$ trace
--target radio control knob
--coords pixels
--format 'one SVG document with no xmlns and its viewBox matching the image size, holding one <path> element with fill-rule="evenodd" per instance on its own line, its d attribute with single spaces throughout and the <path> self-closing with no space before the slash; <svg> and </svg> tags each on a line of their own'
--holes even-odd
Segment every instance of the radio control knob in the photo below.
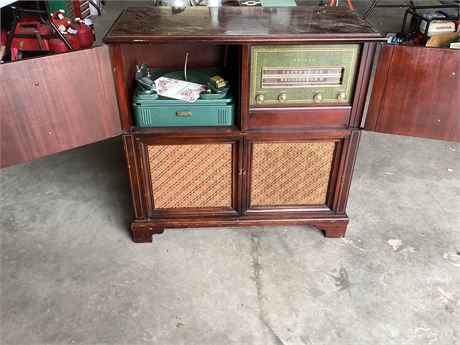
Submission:
<svg viewBox="0 0 460 345">
<path fill-rule="evenodd" d="M 315 94 L 314 97 L 314 101 L 317 103 L 319 103 L 323 101 L 323 97 L 321 93 L 317 93 L 319 94 Z"/>
<path fill-rule="evenodd" d="M 264 95 L 260 94 L 256 96 L 256 101 L 258 104 L 262 104 L 264 101 Z"/>
<path fill-rule="evenodd" d="M 286 93 L 281 93 L 278 97 L 279 102 L 282 103 L 286 102 L 287 101 L 287 97 Z"/>
<path fill-rule="evenodd" d="M 338 100 L 342 101 L 346 100 L 347 95 L 346 94 L 344 91 L 340 91 L 337 96 Z"/>
</svg>

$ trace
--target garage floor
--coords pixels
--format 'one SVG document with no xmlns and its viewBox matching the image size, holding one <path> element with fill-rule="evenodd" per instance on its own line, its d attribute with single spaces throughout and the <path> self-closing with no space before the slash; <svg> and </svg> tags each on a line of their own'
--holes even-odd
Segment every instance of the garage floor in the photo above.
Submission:
<svg viewBox="0 0 460 345">
<path fill-rule="evenodd" d="M 236 229 L 170 230 L 154 238 L 153 244 L 133 244 L 128 228 L 132 215 L 121 140 L 116 138 L 1 170 L 1 344 L 196 344 L 205 345 L 248 344 L 260 345 L 441 344 L 460 344 L 460 144 L 363 132 L 348 208 L 351 220 L 346 239 L 325 239 L 319 231 L 305 227 Z M 102 20 L 124 4 L 109 1 Z M 393 12 L 378 10 L 373 17 L 377 25 Z"/>
</svg>

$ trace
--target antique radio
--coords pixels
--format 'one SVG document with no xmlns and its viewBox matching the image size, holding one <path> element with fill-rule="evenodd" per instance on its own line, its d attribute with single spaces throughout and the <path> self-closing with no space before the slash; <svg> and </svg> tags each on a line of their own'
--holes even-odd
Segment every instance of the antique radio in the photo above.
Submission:
<svg viewBox="0 0 460 345">
<path fill-rule="evenodd" d="M 251 96 L 250 105 L 277 104 L 348 103 L 352 99 L 360 53 L 360 45 L 356 44 L 336 45 L 298 45 L 254 46 L 251 51 Z"/>
<path fill-rule="evenodd" d="M 212 77 L 219 74 L 219 70 L 181 71 L 153 68 L 149 68 L 147 64 L 143 64 L 136 72 L 136 79 L 138 83 L 133 98 L 133 110 L 135 122 L 138 127 L 159 127 L 182 126 L 228 126 L 234 124 L 234 110 L 235 108 L 230 88 L 223 79 Z M 164 77 L 179 80 L 185 80 L 202 85 L 207 85 L 207 92 L 201 93 L 199 98 L 192 103 L 177 99 L 173 99 L 157 95 L 154 80 L 160 77 Z"/>
</svg>

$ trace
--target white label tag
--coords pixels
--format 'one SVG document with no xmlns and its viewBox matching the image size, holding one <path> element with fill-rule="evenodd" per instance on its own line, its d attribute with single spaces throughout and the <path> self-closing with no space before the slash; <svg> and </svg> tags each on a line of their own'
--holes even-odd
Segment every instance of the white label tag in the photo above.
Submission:
<svg viewBox="0 0 460 345">
<path fill-rule="evenodd" d="M 203 85 L 180 80 L 170 78 L 160 77 L 154 81 L 156 85 L 156 88 L 158 95 L 166 97 L 185 101 L 191 103 L 196 101 L 199 97 L 200 93 L 206 90 L 206 89 Z"/>
</svg>

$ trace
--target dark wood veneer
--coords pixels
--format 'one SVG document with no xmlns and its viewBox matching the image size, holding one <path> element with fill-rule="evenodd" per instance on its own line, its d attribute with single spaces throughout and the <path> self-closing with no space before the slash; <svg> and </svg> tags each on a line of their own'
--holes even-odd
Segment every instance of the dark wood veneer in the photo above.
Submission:
<svg viewBox="0 0 460 345">
<path fill-rule="evenodd" d="M 178 11 L 169 7 L 149 7 L 127 8 L 120 16 L 109 30 L 103 40 L 106 43 L 208 43 L 264 43 L 268 42 L 273 44 L 312 41 L 312 42 L 377 41 L 383 40 L 380 33 L 354 13 L 337 9 L 313 6 L 309 7 L 300 6 L 289 8 L 237 7 L 206 8 L 198 7 L 187 7 Z"/>
<path fill-rule="evenodd" d="M 376 47 L 377 43 L 374 42 L 370 43 L 364 43 L 361 57 L 360 66 L 358 73 L 357 82 L 355 89 L 355 92 L 353 104 L 352 111 L 349 123 L 349 127 L 356 128 L 360 126 L 361 121 L 366 99 L 369 82 L 372 70 Z"/>
<path fill-rule="evenodd" d="M 133 235 L 135 242 L 151 242 L 153 234 L 162 233 L 165 228 L 309 225 L 324 231 L 327 237 L 344 237 L 348 221 L 345 211 L 360 135 L 359 127 L 362 117 L 376 44 L 385 39 L 366 22 L 353 13 L 338 9 L 318 7 L 272 8 L 188 8 L 181 10 L 156 7 L 126 9 L 114 23 L 104 40 L 109 45 L 113 70 L 110 65 L 109 49 L 102 47 L 0 65 L 1 80 L 0 93 L 2 102 L 1 117 L 1 166 L 7 166 L 107 138 L 124 132 L 123 139 L 134 210 Z M 399 46 L 384 46 L 381 53 L 365 128 L 378 131 L 460 141 L 459 91 L 460 52 L 448 49 Z M 362 46 L 353 99 L 350 103 L 295 106 L 282 105 L 249 107 L 250 53 L 252 45 L 329 44 L 358 43 Z M 187 51 L 189 55 L 189 68 L 219 67 L 231 84 L 236 104 L 236 125 L 225 127 L 136 128 L 133 121 L 131 101 L 135 86 L 133 75 L 137 64 L 147 62 L 153 67 L 182 68 Z M 232 143 L 232 207 L 181 209 L 156 209 L 146 148 L 150 144 L 224 143 Z M 250 207 L 250 179 L 251 143 L 259 141 L 273 142 L 306 141 L 336 141 L 325 205 Z"/>
<path fill-rule="evenodd" d="M 381 52 L 371 99 L 365 125 L 365 129 L 388 133 L 454 141 L 460 141 L 460 51 L 453 49 L 420 47 L 412 46 L 397 46 L 383 45 Z"/>
<path fill-rule="evenodd" d="M 338 173 L 336 194 L 334 200 L 333 209 L 336 213 L 341 214 L 345 214 L 346 205 L 348 198 L 349 191 L 351 184 L 353 170 L 356 159 L 361 131 L 353 130 L 350 137 L 346 139 L 345 144 L 345 154 L 341 162 L 341 166 Z"/>
<path fill-rule="evenodd" d="M 331 128 L 347 128 L 350 118 L 351 106 L 321 106 L 299 107 L 292 106 L 290 107 L 265 107 L 251 108 L 249 113 L 248 130 L 278 130 L 284 128 L 291 129 Z"/>
<path fill-rule="evenodd" d="M 242 131 L 246 131 L 248 128 L 249 100 L 249 98 L 250 90 L 249 92 L 250 78 L 251 55 L 250 52 L 250 45 L 243 43 L 241 51 L 241 60 L 240 97 L 240 125 Z"/>
<path fill-rule="evenodd" d="M 236 219 L 230 219 L 220 218 L 210 219 L 202 218 L 198 219 L 194 218 L 186 218 L 175 220 L 169 219 L 165 220 L 153 219 L 147 219 L 144 221 L 136 221 L 132 223 L 131 228 L 133 232 L 133 238 L 135 242 L 140 243 L 152 242 L 152 235 L 163 233 L 165 229 L 198 228 L 233 227 L 257 227 L 280 226 L 311 226 L 319 230 L 323 231 L 326 237 L 333 238 L 343 237 L 346 232 L 346 228 L 349 221 L 347 217 L 342 216 L 334 217 L 313 217 L 311 216 L 303 218 L 295 217 L 266 219 L 268 217 L 254 217 L 250 218 L 242 216 Z"/>
<path fill-rule="evenodd" d="M 128 176 L 130 181 L 132 201 L 134 212 L 135 219 L 142 218 L 146 215 L 147 208 L 145 204 L 146 200 L 143 194 L 143 188 L 140 173 L 141 175 L 143 170 L 139 163 L 139 158 L 137 152 L 138 152 L 137 148 L 136 143 L 132 135 L 123 135 L 124 148 L 128 171 Z"/>
<path fill-rule="evenodd" d="M 1 133 L 1 166 L 3 167 L 34 159 L 121 134 L 109 56 L 107 46 L 91 49 L 4 64 L 0 65 Z"/>
<path fill-rule="evenodd" d="M 178 11 L 167 8 L 133 8 L 124 10 L 103 40 L 111 45 L 117 85 L 119 107 L 124 130 L 129 131 L 125 139 L 136 218 L 131 227 L 135 242 L 151 242 L 153 234 L 162 233 L 165 228 L 309 225 L 324 231 L 327 237 L 339 237 L 344 236 L 348 222 L 345 209 L 359 137 L 358 127 L 364 103 L 376 41 L 382 40 L 381 35 L 356 15 L 342 10 L 315 7 L 277 8 L 237 8 L 225 7 L 220 9 L 188 8 Z M 352 102 L 344 104 L 249 106 L 250 52 L 253 44 L 328 44 L 333 43 L 363 43 Z M 134 87 L 133 75 L 136 63 L 147 62 L 153 67 L 171 67 L 182 68 L 186 52 L 194 58 L 189 61 L 189 68 L 212 67 L 224 68 L 225 77 L 231 82 L 237 108 L 237 119 L 235 126 L 225 127 L 139 128 L 133 127 L 130 101 Z M 161 209 L 155 209 L 155 192 L 152 187 L 147 151 L 147 145 L 175 145 L 231 142 L 233 146 L 232 167 L 232 207 Z M 250 207 L 251 145 L 255 142 L 336 142 L 325 205 L 314 205 Z M 136 173 L 130 170 L 135 166 Z"/>
</svg>

